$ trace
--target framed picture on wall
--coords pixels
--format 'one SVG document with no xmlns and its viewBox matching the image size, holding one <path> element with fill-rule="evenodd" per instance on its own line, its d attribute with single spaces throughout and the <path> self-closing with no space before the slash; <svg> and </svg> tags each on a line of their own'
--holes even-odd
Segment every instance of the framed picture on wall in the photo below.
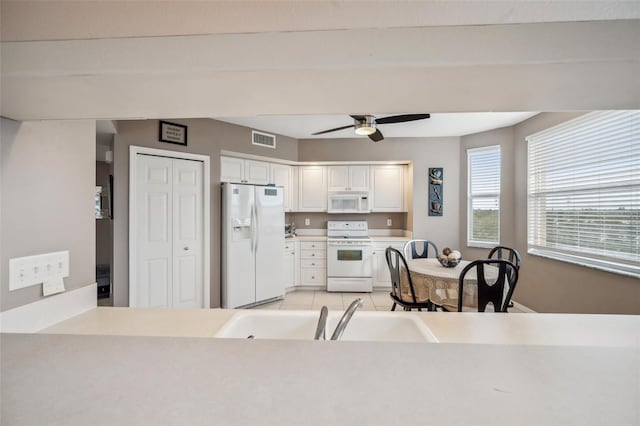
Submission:
<svg viewBox="0 0 640 426">
<path fill-rule="evenodd" d="M 443 168 L 439 167 L 439 168 L 428 168 L 429 192 L 428 197 L 429 201 L 428 212 L 429 216 L 443 216 Z"/>
<path fill-rule="evenodd" d="M 159 121 L 159 138 L 160 142 L 176 144 L 180 145 L 187 146 L 187 126 L 169 122 L 165 121 Z"/>
</svg>

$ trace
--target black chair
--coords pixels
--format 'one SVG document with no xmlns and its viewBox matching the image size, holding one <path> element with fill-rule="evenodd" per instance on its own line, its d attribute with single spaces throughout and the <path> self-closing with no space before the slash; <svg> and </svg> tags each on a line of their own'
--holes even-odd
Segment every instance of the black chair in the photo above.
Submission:
<svg viewBox="0 0 640 426">
<path fill-rule="evenodd" d="M 494 258 L 494 254 L 496 259 L 502 259 L 507 260 L 514 264 L 519 271 L 521 261 L 521 257 L 517 250 L 509 247 L 503 246 L 496 246 L 490 250 L 488 257 L 489 259 Z"/>
<path fill-rule="evenodd" d="M 492 258 L 503 259 L 508 260 L 514 264 L 519 271 L 521 263 L 521 256 L 517 250 L 509 247 L 503 246 L 496 246 L 490 250 L 488 258 Z M 513 301 L 510 301 L 508 307 L 510 308 L 514 306 Z"/>
<path fill-rule="evenodd" d="M 427 240 L 409 240 L 405 245 L 403 251 L 406 258 L 412 259 L 425 258 L 429 258 L 429 252 L 433 250 L 433 255 L 430 257 L 437 257 L 439 253 L 436 244 L 431 241 Z"/>
<path fill-rule="evenodd" d="M 390 296 L 393 301 L 392 312 L 398 304 L 403 307 L 405 311 L 410 311 L 413 309 L 420 311 L 423 309 L 432 310 L 432 305 L 430 301 L 418 301 L 416 295 L 411 275 L 404 257 L 400 251 L 389 246 L 385 251 L 386 260 L 390 273 L 392 285 L 392 289 Z M 403 296 L 403 287 L 401 283 L 403 272 L 406 277 L 406 285 L 408 293 Z"/>
<path fill-rule="evenodd" d="M 459 280 L 457 307 L 447 304 L 442 306 L 446 310 L 456 310 L 462 313 L 464 302 L 464 293 L 465 279 L 469 280 L 472 275 L 477 283 L 477 295 L 478 301 L 477 308 L 477 312 L 485 312 L 488 304 L 492 303 L 495 312 L 506 312 L 517 283 L 518 277 L 518 269 L 515 264 L 507 260 L 501 259 L 485 259 L 473 261 L 460 272 Z M 487 270 L 484 266 L 491 266 L 498 269 L 497 278 L 488 279 Z"/>
</svg>

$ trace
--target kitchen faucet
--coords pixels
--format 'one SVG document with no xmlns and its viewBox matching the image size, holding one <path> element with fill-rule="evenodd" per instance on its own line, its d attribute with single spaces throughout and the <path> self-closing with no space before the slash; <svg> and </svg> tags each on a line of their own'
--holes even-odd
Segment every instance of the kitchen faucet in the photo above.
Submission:
<svg viewBox="0 0 640 426">
<path fill-rule="evenodd" d="M 355 312 L 359 307 L 363 306 L 363 300 L 360 298 L 356 298 L 345 311 L 338 324 L 332 336 L 331 335 L 331 340 L 339 340 L 351 318 Z"/>
<path fill-rule="evenodd" d="M 315 333 L 314 340 L 320 340 L 321 337 L 323 341 L 326 340 L 326 322 L 328 314 L 328 310 L 327 306 L 323 306 L 321 309 L 320 315 Z"/>
</svg>

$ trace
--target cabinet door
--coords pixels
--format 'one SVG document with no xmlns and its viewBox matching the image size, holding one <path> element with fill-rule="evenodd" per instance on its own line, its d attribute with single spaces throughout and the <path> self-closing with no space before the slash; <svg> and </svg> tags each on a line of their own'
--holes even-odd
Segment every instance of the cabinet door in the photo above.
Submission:
<svg viewBox="0 0 640 426">
<path fill-rule="evenodd" d="M 285 251 L 284 256 L 284 287 L 287 288 L 295 286 L 295 253 L 292 251 Z"/>
<path fill-rule="evenodd" d="M 221 182 L 243 183 L 244 179 L 244 174 L 245 160 L 237 158 L 231 157 L 227 157 L 221 156 L 221 174 L 220 178 Z"/>
<path fill-rule="evenodd" d="M 390 288 L 391 284 L 390 273 L 387 266 L 386 261 L 384 249 L 376 249 L 375 253 L 373 257 L 373 268 L 374 286 L 379 287 Z"/>
<path fill-rule="evenodd" d="M 349 166 L 328 166 L 327 169 L 328 191 L 346 191 L 350 185 L 349 182 L 349 174 L 350 176 Z"/>
<path fill-rule="evenodd" d="M 270 182 L 278 186 L 282 186 L 284 189 L 284 210 L 287 212 L 293 211 L 294 207 L 294 196 L 295 192 L 294 189 L 297 185 L 294 185 L 294 167 L 287 165 L 274 163 L 270 163 Z"/>
<path fill-rule="evenodd" d="M 372 195 L 373 199 L 372 212 L 400 212 L 404 211 L 404 166 L 400 165 L 389 165 L 387 166 L 372 166 L 372 170 L 371 174 L 372 180 Z"/>
<path fill-rule="evenodd" d="M 270 170 L 269 163 L 260 161 L 249 160 L 245 160 L 245 182 L 252 184 L 265 185 L 269 183 L 269 174 Z"/>
<path fill-rule="evenodd" d="M 369 191 L 369 186 L 370 166 L 349 166 L 349 183 L 348 190 L 357 191 Z"/>
<path fill-rule="evenodd" d="M 327 210 L 327 193 L 326 166 L 302 166 L 298 168 L 299 176 L 299 182 L 298 211 L 310 211 L 323 212 Z"/>
</svg>

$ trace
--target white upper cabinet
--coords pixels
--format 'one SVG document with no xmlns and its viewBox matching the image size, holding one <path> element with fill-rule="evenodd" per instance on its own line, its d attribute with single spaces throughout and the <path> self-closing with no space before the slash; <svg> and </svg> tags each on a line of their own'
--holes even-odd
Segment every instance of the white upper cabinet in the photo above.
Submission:
<svg viewBox="0 0 640 426">
<path fill-rule="evenodd" d="M 299 178 L 298 207 L 297 211 L 308 211 L 323 212 L 327 210 L 327 166 L 300 166 L 298 169 Z"/>
<path fill-rule="evenodd" d="M 269 163 L 263 161 L 247 160 L 239 158 L 221 156 L 221 182 L 246 183 L 252 184 L 265 185 L 269 183 L 270 172 Z"/>
<path fill-rule="evenodd" d="M 327 170 L 328 182 L 328 191 L 369 191 L 369 181 L 370 167 L 365 165 L 365 166 L 358 165 L 356 166 L 328 166 Z"/>
<path fill-rule="evenodd" d="M 380 166 L 371 166 L 371 180 L 373 190 L 371 194 L 372 198 L 372 212 L 401 212 L 406 211 L 404 203 L 404 173 L 405 167 L 402 165 L 382 165 Z"/>
<path fill-rule="evenodd" d="M 274 163 L 270 163 L 270 177 L 269 181 L 277 186 L 282 186 L 284 189 L 284 208 L 286 212 L 295 211 L 297 207 L 297 167 L 283 164 Z"/>
</svg>

